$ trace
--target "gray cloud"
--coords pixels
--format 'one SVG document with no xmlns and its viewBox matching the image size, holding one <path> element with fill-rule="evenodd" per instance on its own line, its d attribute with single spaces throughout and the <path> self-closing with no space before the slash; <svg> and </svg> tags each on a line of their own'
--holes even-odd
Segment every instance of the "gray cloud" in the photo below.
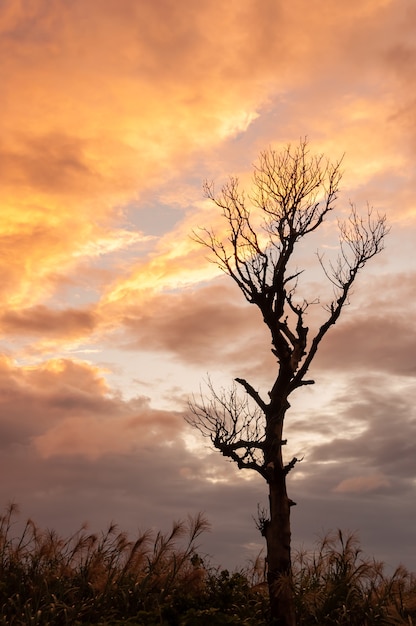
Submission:
<svg viewBox="0 0 416 626">
<path fill-rule="evenodd" d="M 131 308 L 123 320 L 131 343 L 125 345 L 130 349 L 147 349 L 171 352 L 184 361 L 192 364 L 206 364 L 222 362 L 242 362 L 244 355 L 256 359 L 256 353 L 252 346 L 267 335 L 259 314 L 253 306 L 248 306 L 239 290 L 233 286 L 231 279 L 222 279 L 211 285 L 175 294 L 169 294 L 157 296 L 140 308 Z"/>
<path fill-rule="evenodd" d="M 352 419 L 362 426 L 362 432 L 353 437 L 335 436 L 331 442 L 315 446 L 310 456 L 311 462 L 335 461 L 349 468 L 347 476 L 354 476 L 354 471 L 367 470 L 383 473 L 387 476 L 391 473 L 397 480 L 411 481 L 416 475 L 416 417 L 414 409 L 416 399 L 413 385 L 409 385 L 409 380 L 398 377 L 394 379 L 383 376 L 356 376 L 350 380 L 348 388 L 346 392 L 347 396 L 334 403 L 333 409 L 336 423 L 342 432 L 342 424 L 351 424 Z"/>
<path fill-rule="evenodd" d="M 99 373 L 87 365 L 62 363 L 24 373 L 18 369 L 3 365 L 2 423 L 17 424 L 13 437 L 3 440 L 2 475 L 14 477 L 12 481 L 1 481 L 0 502 L 14 500 L 22 506 L 23 515 L 29 515 L 41 525 L 55 528 L 62 533 L 72 533 L 86 520 L 92 530 L 103 530 L 112 520 L 131 533 L 150 527 L 167 530 L 173 520 L 201 511 L 213 525 L 212 531 L 201 539 L 201 552 L 211 554 L 213 562 L 230 568 L 244 564 L 264 545 L 253 521 L 258 504 L 267 504 L 267 486 L 258 476 L 245 480 L 250 475 L 242 473 L 215 451 L 188 449 L 184 442 L 185 426 L 181 413 L 154 410 L 145 397 L 126 402 L 106 388 Z M 371 379 L 355 377 L 344 395 L 355 394 L 352 406 L 341 395 L 332 408 L 334 416 L 327 442 L 313 445 L 305 454 L 305 458 L 289 476 L 289 494 L 299 505 L 292 510 L 294 546 L 311 545 L 320 529 L 342 528 L 359 529 L 366 548 L 395 566 L 399 560 L 414 568 L 407 542 L 412 541 L 415 441 L 412 397 L 388 390 L 384 379 Z M 336 491 L 336 487 L 347 479 L 368 477 L 363 489 Z M 82 440 L 59 439 L 56 429 L 63 424 L 71 424 Z M 361 425 L 364 431 L 349 441 L 341 436 L 344 423 Z M 52 433 L 47 452 L 35 445 L 39 437 Z M 381 476 L 388 480 L 387 486 L 373 484 L 374 489 L 368 489 L 369 479 L 374 481 Z M 314 431 L 315 417 L 313 411 L 308 422 L 297 427 Z M 86 427 L 92 415 L 98 420 L 90 432 Z M 89 440 L 100 437 L 100 428 L 106 433 L 100 445 Z M 96 445 L 98 454 L 88 455 L 88 449 Z"/>
<path fill-rule="evenodd" d="M 176 294 L 166 294 L 146 303 L 146 307 L 131 309 L 123 320 L 129 339 L 128 348 L 167 351 L 186 363 L 204 365 L 208 368 L 221 364 L 237 365 L 242 376 L 253 374 L 261 380 L 269 378 L 276 362 L 270 351 L 270 337 L 257 308 L 247 303 L 230 278 L 225 277 L 214 284 Z M 388 372 L 413 377 L 416 372 L 416 330 L 408 320 L 413 308 L 415 284 L 414 274 L 390 276 L 374 279 L 369 275 L 352 297 L 353 309 L 346 307 L 340 320 L 326 335 L 320 346 L 312 368 L 314 376 L 325 372 L 354 372 L 358 370 Z M 312 338 L 315 328 L 326 319 L 327 314 L 319 304 L 311 308 L 311 318 L 305 317 L 306 324 L 312 325 L 310 332 Z M 408 303 L 407 310 L 403 311 L 402 302 Z"/>
</svg>

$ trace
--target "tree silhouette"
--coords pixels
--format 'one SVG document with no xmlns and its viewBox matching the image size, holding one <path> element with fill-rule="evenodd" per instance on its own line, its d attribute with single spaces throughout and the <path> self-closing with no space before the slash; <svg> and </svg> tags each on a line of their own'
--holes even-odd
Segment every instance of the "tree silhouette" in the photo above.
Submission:
<svg viewBox="0 0 416 626">
<path fill-rule="evenodd" d="M 276 367 L 268 397 L 264 399 L 249 382 L 241 378 L 234 379 L 245 392 L 241 397 L 235 383 L 230 391 L 218 393 L 210 383 L 208 396 L 192 400 L 187 421 L 211 440 L 216 449 L 235 462 L 240 469 L 250 469 L 259 473 L 267 482 L 269 495 L 269 512 L 259 520 L 259 527 L 266 540 L 269 591 L 272 623 L 284 626 L 294 626 L 295 618 L 291 584 L 291 546 L 290 509 L 294 503 L 287 495 L 286 478 L 299 459 L 284 460 L 282 447 L 287 443 L 283 436 L 284 419 L 289 406 L 289 396 L 301 386 L 314 384 L 306 375 L 324 336 L 337 321 L 348 300 L 351 288 L 359 272 L 369 260 L 382 250 L 388 229 L 385 216 L 375 215 L 369 206 L 364 217 L 359 216 L 353 204 L 348 220 L 339 223 L 339 253 L 336 261 L 326 264 L 322 255 L 318 255 L 325 279 L 332 283 L 333 299 L 323 305 L 323 320 L 313 337 L 309 336 L 305 322 L 309 306 L 319 303 L 298 296 L 298 283 L 302 270 L 293 268 L 293 258 L 300 242 L 320 227 L 335 207 L 342 175 L 340 161 L 332 163 L 323 156 L 311 154 L 306 140 L 302 140 L 296 147 L 288 146 L 281 152 L 268 150 L 261 153 L 253 175 L 253 188 L 248 196 L 240 191 L 238 179 L 231 177 L 217 196 L 212 182 L 204 185 L 205 195 L 221 209 L 227 232 L 224 238 L 206 227 L 193 233 L 194 240 L 210 250 L 212 261 L 235 281 L 248 302 L 257 306 L 271 335 L 271 350 L 276 359 Z"/>
</svg>

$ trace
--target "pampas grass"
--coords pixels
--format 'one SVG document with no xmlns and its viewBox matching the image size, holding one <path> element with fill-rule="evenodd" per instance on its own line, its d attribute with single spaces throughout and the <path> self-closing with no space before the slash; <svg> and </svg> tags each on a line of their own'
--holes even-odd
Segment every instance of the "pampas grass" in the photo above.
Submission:
<svg viewBox="0 0 416 626">
<path fill-rule="evenodd" d="M 221 626 L 226 625 L 265 626 L 268 622 L 268 599 L 265 562 L 261 555 L 244 569 L 233 572 L 213 567 L 197 551 L 197 539 L 210 527 L 201 514 L 174 523 L 169 533 L 145 531 L 132 540 L 113 523 L 101 534 L 89 533 L 85 526 L 68 538 L 62 538 L 54 530 L 42 530 L 29 518 L 17 533 L 18 507 L 12 503 L 0 518 L 0 626 L 79 626 L 83 625 L 120 626 L 124 624 L 139 626 Z M 409 626 L 416 625 L 416 577 L 400 565 L 392 575 L 387 575 L 382 564 L 364 556 L 356 536 L 338 531 L 321 539 L 313 552 L 299 552 L 294 558 L 292 584 L 296 605 L 298 626 Z"/>
<path fill-rule="evenodd" d="M 353 534 L 345 534 L 340 530 L 336 533 L 328 534 L 320 540 L 316 550 L 311 554 L 299 552 L 295 557 L 293 581 L 297 605 L 298 621 L 299 626 L 308 626 L 314 624 L 336 626 L 412 625 L 416 616 L 416 577 L 400 565 L 391 575 L 385 574 L 383 564 L 364 556 L 357 537 Z"/>
<path fill-rule="evenodd" d="M 102 535 L 89 533 L 85 527 L 67 539 L 61 539 L 54 530 L 41 530 L 29 519 L 18 537 L 13 536 L 13 521 L 19 511 L 13 503 L 0 519 L 0 625 L 33 626 L 54 624 L 67 625 L 107 622 L 148 611 L 160 616 L 162 608 L 177 591 L 186 589 L 188 593 L 197 593 L 204 576 L 203 570 L 191 564 L 195 551 L 195 542 L 201 533 L 207 530 L 208 524 L 201 515 L 174 524 L 170 533 L 165 534 L 146 531 L 132 541 L 112 523 Z"/>
</svg>

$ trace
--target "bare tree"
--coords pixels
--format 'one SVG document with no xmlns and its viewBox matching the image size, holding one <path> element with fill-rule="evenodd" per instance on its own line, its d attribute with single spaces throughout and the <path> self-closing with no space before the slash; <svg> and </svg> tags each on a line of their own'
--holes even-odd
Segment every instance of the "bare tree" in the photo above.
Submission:
<svg viewBox="0 0 416 626">
<path fill-rule="evenodd" d="M 269 494 L 269 513 L 261 518 L 259 526 L 267 542 L 267 561 L 272 623 L 284 626 L 295 626 L 295 617 L 291 583 L 291 546 L 290 509 L 294 503 L 287 495 L 286 478 L 299 459 L 284 460 L 282 448 L 287 442 L 283 437 L 284 418 L 289 407 L 289 397 L 297 388 L 315 383 L 305 377 L 321 342 L 327 332 L 337 321 L 348 300 L 351 288 L 359 272 L 369 260 L 382 250 L 388 229 L 385 216 L 374 215 L 369 207 L 364 218 L 360 217 L 353 205 L 348 221 L 339 224 L 340 245 L 337 261 L 325 265 L 322 255 L 318 257 L 326 277 L 332 284 L 334 296 L 323 308 L 323 320 L 313 337 L 309 337 L 305 320 L 308 309 L 315 301 L 299 298 L 298 285 L 301 270 L 293 269 L 293 257 L 299 243 L 318 228 L 335 208 L 341 177 L 341 161 L 331 163 L 322 155 L 312 155 L 305 140 L 295 147 L 288 146 L 280 154 L 271 149 L 261 153 L 253 177 L 253 191 L 247 196 L 240 190 L 237 178 L 230 178 L 217 196 L 213 184 L 205 183 L 204 192 L 222 211 L 228 235 L 223 238 L 210 229 L 201 229 L 193 234 L 193 239 L 210 250 L 212 260 L 235 281 L 248 302 L 257 306 L 271 335 L 271 350 L 276 359 L 276 368 L 267 398 L 263 398 L 249 382 L 241 378 L 234 379 L 245 392 L 240 398 L 235 383 L 230 392 L 216 392 L 210 384 L 210 397 L 191 401 L 188 422 L 209 438 L 221 453 L 235 462 L 240 469 L 250 469 L 259 473 L 267 482 Z"/>
</svg>

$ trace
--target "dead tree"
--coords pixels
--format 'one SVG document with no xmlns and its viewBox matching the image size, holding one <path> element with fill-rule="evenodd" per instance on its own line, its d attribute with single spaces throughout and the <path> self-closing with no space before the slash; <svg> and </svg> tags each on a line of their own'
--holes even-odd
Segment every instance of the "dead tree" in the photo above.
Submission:
<svg viewBox="0 0 416 626">
<path fill-rule="evenodd" d="M 289 146 L 280 153 L 270 149 L 262 153 L 254 170 L 252 191 L 247 195 L 240 191 L 238 179 L 230 178 L 217 196 L 213 184 L 204 184 L 205 195 L 221 209 L 226 229 L 224 238 L 209 228 L 193 233 L 193 239 L 210 250 L 212 260 L 235 281 L 248 302 L 257 306 L 271 335 L 271 350 L 276 359 L 276 368 L 267 398 L 262 397 L 249 382 L 241 378 L 234 379 L 245 392 L 240 398 L 236 384 L 229 393 L 218 393 L 210 386 L 210 397 L 191 401 L 188 422 L 209 438 L 218 450 L 237 464 L 240 469 L 250 469 L 259 473 L 268 484 L 269 508 L 268 519 L 262 519 L 261 530 L 266 539 L 268 575 L 272 623 L 284 626 L 295 626 L 295 616 L 291 582 L 291 544 L 290 511 L 294 503 L 287 495 L 286 478 L 299 459 L 284 460 L 282 449 L 286 442 L 283 433 L 284 419 L 289 407 L 289 396 L 301 386 L 314 384 L 306 375 L 322 340 L 328 331 L 338 320 L 358 274 L 368 261 L 382 250 L 388 229 L 385 216 L 375 215 L 369 207 L 364 217 L 360 217 L 353 205 L 348 221 L 339 223 L 339 254 L 336 261 L 325 264 L 322 256 L 318 256 L 325 276 L 332 284 L 334 296 L 323 308 L 323 322 L 310 338 L 305 322 L 308 308 L 317 302 L 300 298 L 298 293 L 301 270 L 293 269 L 293 257 L 299 243 L 318 228 L 335 208 L 341 177 L 341 161 L 331 163 L 322 155 L 311 155 L 306 140 L 295 147 Z"/>
</svg>

